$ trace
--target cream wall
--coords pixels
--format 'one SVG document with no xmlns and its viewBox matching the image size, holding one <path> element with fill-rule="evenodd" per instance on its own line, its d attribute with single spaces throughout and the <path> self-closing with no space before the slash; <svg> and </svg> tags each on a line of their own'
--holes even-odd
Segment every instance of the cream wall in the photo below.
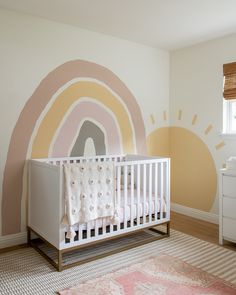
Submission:
<svg viewBox="0 0 236 295">
<path fill-rule="evenodd" d="M 152 154 L 165 154 L 172 157 L 173 168 L 177 167 L 174 163 L 180 163 L 179 167 L 183 167 L 181 174 L 193 177 L 202 176 L 193 180 L 195 186 L 188 189 L 196 195 L 189 196 L 187 190 L 181 190 L 181 185 L 178 191 L 189 202 L 182 201 L 181 205 L 213 213 L 218 213 L 218 194 L 216 180 L 216 173 L 222 166 L 228 157 L 235 154 L 236 140 L 225 138 L 220 135 L 222 127 L 222 64 L 236 60 L 236 35 L 229 36 L 176 51 L 170 53 L 124 40 L 80 29 L 75 27 L 0 9 L 0 37 L 1 41 L 0 54 L 0 104 L 1 129 L 0 138 L 0 184 L 3 180 L 3 175 L 10 139 L 16 123 L 26 103 L 42 80 L 52 71 L 59 66 L 69 61 L 78 59 L 93 62 L 106 68 L 119 77 L 125 84 L 134 96 L 140 108 L 144 124 L 148 147 Z M 186 158 L 190 162 L 183 165 L 188 148 L 192 151 Z M 212 186 L 211 195 L 211 200 L 207 200 L 209 191 L 208 187 Z M 172 179 L 179 175 L 179 169 L 173 169 L 175 174 Z M 25 218 L 23 218 L 21 229 L 25 231 Z M 181 184 L 184 189 L 188 186 L 188 181 Z M 22 212 L 24 216 L 26 208 L 23 203 Z M 191 161 L 195 154 L 199 157 Z M 193 124 L 194 115 L 197 119 Z M 176 202 L 174 194 L 172 201 Z M 2 195 L 0 191 L 0 205 Z M 218 148 L 219 143 L 223 146 Z M 204 196 L 204 187 L 206 192 Z"/>
<path fill-rule="evenodd" d="M 223 79 L 222 72 L 224 63 L 232 62 L 236 60 L 236 35 L 232 35 L 227 37 L 214 40 L 183 49 L 171 52 L 170 59 L 170 100 L 171 126 L 177 126 L 185 128 L 198 136 L 207 146 L 214 160 L 217 172 L 221 168 L 225 161 L 229 156 L 236 155 L 236 139 L 230 139 L 220 136 L 222 129 L 222 87 Z M 210 211 L 214 213 L 218 213 L 218 193 L 217 191 L 215 200 Z M 222 142 L 223 140 L 226 145 L 221 148 L 217 149 L 216 145 Z M 213 127 L 208 134 L 204 134 L 209 124 Z M 194 114 L 198 116 L 195 124 L 193 126 L 192 121 Z M 180 109 L 183 113 L 180 121 L 178 115 Z M 204 170 L 205 163 L 201 163 Z M 189 169 L 194 170 L 194 167 L 189 167 Z"/>
<path fill-rule="evenodd" d="M 107 68 L 120 78 L 135 97 L 142 113 L 145 129 L 147 135 L 157 126 L 168 125 L 169 115 L 165 122 L 161 119 L 164 110 L 169 111 L 169 52 L 152 48 L 109 36 L 88 31 L 71 26 L 5 10 L 0 10 L 0 38 L 1 42 L 0 51 L 0 79 L 1 83 L 0 92 L 0 114 L 1 122 L 0 145 L 0 184 L 3 180 L 3 174 L 11 135 L 18 118 L 27 101 L 41 81 L 54 69 L 67 61 L 80 59 L 96 63 Z M 25 221 L 22 221 L 22 231 L 25 231 Z M 149 119 L 152 113 L 156 123 Z M 0 205 L 1 203 L 1 190 L 0 192 Z M 25 207 L 21 211 L 25 213 Z"/>
</svg>

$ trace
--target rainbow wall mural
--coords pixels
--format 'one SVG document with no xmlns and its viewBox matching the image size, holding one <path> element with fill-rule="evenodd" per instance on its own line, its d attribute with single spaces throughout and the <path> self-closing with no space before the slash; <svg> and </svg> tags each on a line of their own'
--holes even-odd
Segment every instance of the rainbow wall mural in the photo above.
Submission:
<svg viewBox="0 0 236 295">
<path fill-rule="evenodd" d="M 195 113 L 191 122 L 184 122 L 184 112 L 179 110 L 175 126 L 168 126 L 168 112 L 164 109 L 162 120 L 165 124 L 156 124 L 155 114 L 150 114 L 150 121 L 154 128 L 152 132 L 146 137 L 144 124 L 140 108 L 134 96 L 117 76 L 105 67 L 88 61 L 77 60 L 65 63 L 54 70 L 45 77 L 25 105 L 14 128 L 9 147 L 4 173 L 2 196 L 2 235 L 8 235 L 18 233 L 25 230 L 27 205 L 27 170 L 26 159 L 37 158 L 107 154 L 138 153 L 159 156 L 167 156 L 171 158 L 171 201 L 178 204 L 204 211 L 210 212 L 216 199 L 217 189 L 217 177 L 215 161 L 206 138 L 213 130 L 213 124 L 208 125 L 203 133 L 204 139 L 199 137 L 194 130 L 198 122 L 198 117 Z M 222 141 L 213 147 L 217 151 L 221 150 L 226 144 Z"/>
<path fill-rule="evenodd" d="M 97 64 L 80 60 L 68 62 L 60 66 L 47 75 L 27 102 L 20 115 L 13 132 L 11 139 L 4 173 L 2 203 L 2 236 L 20 232 L 25 219 L 27 188 L 25 159 L 67 156 L 80 156 L 92 151 L 97 154 L 108 154 L 135 153 L 146 154 L 146 141 L 144 125 L 140 109 L 134 97 L 125 85 L 116 75 L 106 68 Z"/>
</svg>

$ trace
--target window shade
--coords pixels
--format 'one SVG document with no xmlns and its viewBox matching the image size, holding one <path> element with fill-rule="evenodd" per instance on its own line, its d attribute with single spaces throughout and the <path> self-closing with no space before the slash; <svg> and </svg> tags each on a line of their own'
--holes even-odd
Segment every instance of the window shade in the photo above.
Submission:
<svg viewBox="0 0 236 295">
<path fill-rule="evenodd" d="M 225 64 L 223 66 L 224 79 L 224 83 L 223 96 L 226 100 L 235 99 L 236 99 L 236 62 L 231 63 Z"/>
</svg>

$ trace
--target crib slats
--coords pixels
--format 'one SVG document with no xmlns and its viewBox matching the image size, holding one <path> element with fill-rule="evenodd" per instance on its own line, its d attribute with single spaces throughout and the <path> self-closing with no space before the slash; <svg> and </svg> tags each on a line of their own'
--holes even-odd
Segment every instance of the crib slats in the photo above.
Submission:
<svg viewBox="0 0 236 295">
<path fill-rule="evenodd" d="M 127 227 L 127 189 L 128 185 L 127 174 L 128 168 L 127 170 L 127 165 L 125 165 L 124 168 L 124 176 L 123 174 L 124 178 L 124 202 L 123 207 L 124 205 L 123 209 L 124 215 L 124 231 Z"/>
<path fill-rule="evenodd" d="M 106 218 L 102 218 L 102 234 L 105 235 L 106 233 Z"/>
<path fill-rule="evenodd" d="M 95 222 L 94 235 L 96 239 L 98 235 L 98 219 L 96 219 Z"/>
<path fill-rule="evenodd" d="M 117 209 L 118 211 L 119 209 L 119 216 L 121 212 L 120 208 L 121 204 L 121 168 L 119 165 L 117 168 L 117 175 L 116 192 L 116 199 L 117 205 L 116 203 Z M 117 229 L 119 232 L 120 228 L 120 220 L 117 225 Z"/>
<path fill-rule="evenodd" d="M 137 167 L 137 203 L 136 208 L 137 214 L 136 212 L 137 216 L 137 224 L 139 227 L 140 223 L 140 164 L 138 164 Z"/>
<path fill-rule="evenodd" d="M 155 203 L 154 201 L 155 206 L 154 204 L 155 208 L 154 214 L 155 216 L 155 220 L 159 219 L 158 218 L 158 163 L 155 163 L 155 173 L 154 171 L 155 175 L 154 180 L 155 182 L 154 187 Z"/>
<path fill-rule="evenodd" d="M 153 182 L 152 175 L 152 164 L 149 164 L 149 176 L 148 174 L 149 180 L 149 203 L 148 201 L 149 205 L 149 222 L 152 222 L 152 204 L 153 206 L 152 197 L 152 180 Z"/>
<path fill-rule="evenodd" d="M 130 224 L 132 228 L 133 227 L 134 221 L 134 165 L 131 165 L 130 171 L 131 175 L 130 174 L 131 180 L 131 203 L 130 207 L 131 211 L 131 220 Z"/>
<path fill-rule="evenodd" d="M 87 223 L 87 228 L 86 235 L 87 239 L 90 239 L 91 237 L 91 230 L 90 223 Z"/>
<path fill-rule="evenodd" d="M 165 196 L 166 212 L 166 218 L 169 219 L 170 219 L 170 165 L 169 160 L 166 161 L 164 165 L 165 165 L 165 187 L 166 185 Z"/>
<path fill-rule="evenodd" d="M 94 223 L 94 235 L 95 239 L 98 237 L 99 233 L 99 226 L 98 219 L 96 219 Z M 95 158 L 91 158 L 93 159 L 90 159 L 90 162 L 95 162 Z"/>
<path fill-rule="evenodd" d="M 112 224 L 109 225 L 109 231 L 111 235 L 112 233 L 114 228 Z M 106 163 L 108 160 L 108 162 L 112 162 L 113 161 L 112 157 L 109 157 L 105 158 Z M 111 197 L 113 197 L 112 195 Z"/>
<path fill-rule="evenodd" d="M 143 164 L 143 224 L 147 223 L 146 222 L 146 164 Z"/>
<path fill-rule="evenodd" d="M 142 161 L 129 159 L 122 156 L 99 156 L 87 159 L 81 158 L 76 158 L 68 160 L 64 158 L 60 161 L 61 165 L 66 162 L 71 163 L 76 163 L 84 161 L 95 162 L 115 162 L 115 207 L 119 212 L 120 221 L 113 225 L 110 221 L 110 217 L 98 219 L 87 223 L 78 225 L 78 240 L 69 242 L 75 244 L 80 242 L 85 243 L 92 240 L 99 240 L 106 236 L 113 236 L 123 232 L 129 232 L 134 228 L 151 227 L 154 223 L 159 224 L 163 220 L 169 219 L 169 164 L 168 159 L 151 159 Z M 58 159 L 52 162 L 54 165 L 58 165 Z"/>
<path fill-rule="evenodd" d="M 163 217 L 163 191 L 164 187 L 163 182 L 163 163 L 160 163 L 160 219 L 164 218 Z"/>
</svg>

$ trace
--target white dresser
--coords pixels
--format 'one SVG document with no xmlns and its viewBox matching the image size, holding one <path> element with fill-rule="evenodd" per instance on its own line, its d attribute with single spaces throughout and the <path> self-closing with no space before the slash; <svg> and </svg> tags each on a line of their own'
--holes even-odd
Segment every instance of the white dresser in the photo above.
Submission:
<svg viewBox="0 0 236 295">
<path fill-rule="evenodd" d="M 236 170 L 221 169 L 220 173 L 219 182 L 219 243 L 222 245 L 225 239 L 232 242 L 236 242 Z"/>
</svg>

